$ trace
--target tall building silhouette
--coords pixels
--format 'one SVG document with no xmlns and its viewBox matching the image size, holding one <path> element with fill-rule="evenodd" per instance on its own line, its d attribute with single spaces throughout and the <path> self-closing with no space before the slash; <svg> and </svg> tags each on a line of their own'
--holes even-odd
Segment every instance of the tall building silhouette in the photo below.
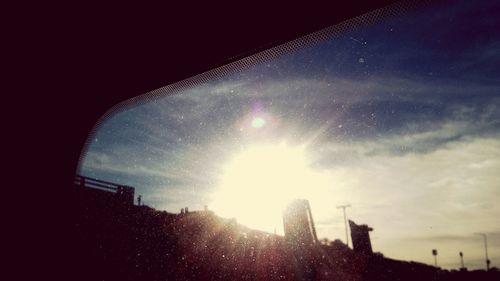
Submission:
<svg viewBox="0 0 500 281">
<path fill-rule="evenodd" d="M 309 246 L 318 242 L 315 228 L 310 206 L 308 200 L 298 199 L 291 202 L 284 211 L 283 219 L 284 227 L 285 240 L 295 246 Z"/>
<path fill-rule="evenodd" d="M 374 229 L 366 225 L 358 225 L 350 219 L 349 224 L 351 232 L 351 240 L 353 244 L 353 251 L 364 254 L 373 254 L 373 252 L 369 235 L 369 232 Z"/>
<path fill-rule="evenodd" d="M 302 281 L 306 281 L 317 280 L 317 274 L 314 265 L 313 245 L 318 243 L 314 223 L 310 206 L 308 201 L 303 199 L 298 199 L 291 202 L 284 211 L 283 217 L 285 240 L 289 246 L 296 262 L 295 275 L 295 280 Z"/>
</svg>

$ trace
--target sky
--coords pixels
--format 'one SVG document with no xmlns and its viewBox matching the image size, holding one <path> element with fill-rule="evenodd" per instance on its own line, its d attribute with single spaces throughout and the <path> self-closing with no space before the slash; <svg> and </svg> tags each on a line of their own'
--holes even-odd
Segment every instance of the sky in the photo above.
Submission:
<svg viewBox="0 0 500 281">
<path fill-rule="evenodd" d="M 431 249 L 438 249 L 438 265 L 448 269 L 460 267 L 459 251 L 463 251 L 465 264 L 469 269 L 484 268 L 484 249 L 482 237 L 472 233 L 479 232 L 488 234 L 488 253 L 493 266 L 500 267 L 500 92 L 500 6 L 496 1 L 442 1 L 436 4 L 409 11 L 402 15 L 382 19 L 266 61 L 157 98 L 112 114 L 91 136 L 78 173 L 95 178 L 133 186 L 146 204 L 157 209 L 178 213 L 184 206 L 197 211 L 205 205 L 221 216 L 234 217 L 241 223 L 281 234 L 279 209 L 290 199 L 300 197 L 309 199 L 319 238 L 346 240 L 343 215 L 336 205 L 351 204 L 346 210 L 348 218 L 375 228 L 370 234 L 374 250 L 392 258 L 434 264 Z"/>
</svg>

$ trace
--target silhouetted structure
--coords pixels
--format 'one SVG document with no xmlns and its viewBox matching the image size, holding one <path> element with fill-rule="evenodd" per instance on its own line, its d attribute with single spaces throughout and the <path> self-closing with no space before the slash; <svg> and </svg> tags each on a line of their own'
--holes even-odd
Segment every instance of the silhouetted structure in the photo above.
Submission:
<svg viewBox="0 0 500 281">
<path fill-rule="evenodd" d="M 344 222 L 345 224 L 346 240 L 345 242 L 347 246 L 349 246 L 348 231 L 347 221 L 346 212 L 346 208 L 351 207 L 350 203 L 345 205 L 343 205 L 337 206 L 337 209 L 341 209 L 343 210 Z"/>
<path fill-rule="evenodd" d="M 127 206 L 134 204 L 134 198 L 135 188 L 133 187 L 95 179 L 78 175 L 75 176 L 74 184 L 79 188 L 86 188 L 90 189 L 95 193 L 99 193 L 101 198 L 107 197 L 112 200 L 116 201 Z"/>
<path fill-rule="evenodd" d="M 349 224 L 351 232 L 351 238 L 353 245 L 353 250 L 358 253 L 370 255 L 374 253 L 373 252 L 369 235 L 369 231 L 374 229 L 365 225 L 358 225 L 350 219 Z"/>
<path fill-rule="evenodd" d="M 116 194 L 117 193 L 118 198 L 122 201 L 132 205 L 134 200 L 134 188 L 129 186 L 118 186 L 117 190 Z"/>
<path fill-rule="evenodd" d="M 459 252 L 459 254 L 461 262 L 461 266 L 460 270 L 462 271 L 466 271 L 467 270 L 464 264 L 463 253 L 464 252 Z"/>
<path fill-rule="evenodd" d="M 307 200 L 297 199 L 290 203 L 285 210 L 283 217 L 285 240 L 294 258 L 295 268 L 295 280 L 302 281 L 316 280 L 316 270 L 314 264 L 314 244 L 319 245 L 309 203 Z"/>
<path fill-rule="evenodd" d="M 272 280 L 281 281 L 314 280 L 386 281 L 399 280 L 433 280 L 437 281 L 478 280 L 495 281 L 500 279 L 500 273 L 495 267 L 489 270 L 459 271 L 448 271 L 420 263 L 393 260 L 378 253 L 371 255 L 363 255 L 351 249 L 338 239 L 328 245 L 314 244 L 301 244 L 297 247 L 287 242 L 284 237 L 250 229 L 238 224 L 234 220 L 220 218 L 210 211 L 189 211 L 183 215 L 159 211 L 144 205 L 139 206 L 133 205 L 126 207 L 117 198 L 115 193 L 95 188 L 81 188 L 80 182 L 73 188 L 75 201 L 70 206 L 70 213 L 74 214 L 74 243 L 70 244 L 72 272 L 71 280 L 117 280 L 124 281 L 147 280 L 155 281 L 174 280 L 212 281 L 225 280 Z M 309 236 L 315 236 L 309 204 L 304 199 L 290 205 L 284 218 L 289 223 L 298 222 L 297 225 L 303 224 L 305 216 L 309 225 Z M 69 210 L 61 208 L 61 213 Z M 303 218 L 294 216 L 299 213 Z"/>
<path fill-rule="evenodd" d="M 486 270 L 488 271 L 490 266 L 490 262 L 491 262 L 488 257 L 488 252 L 487 239 L 487 235 L 484 233 L 474 233 L 475 235 L 479 235 L 483 237 L 484 240 L 485 254 Z"/>
<path fill-rule="evenodd" d="M 312 245 L 317 243 L 317 239 L 316 232 L 309 203 L 307 200 L 297 199 L 288 205 L 284 213 L 283 218 L 285 239 L 290 243 L 295 245 L 306 246 Z"/>
<path fill-rule="evenodd" d="M 435 266 L 437 267 L 437 257 L 438 253 L 437 249 L 432 249 L 432 254 L 434 257 Z"/>
</svg>

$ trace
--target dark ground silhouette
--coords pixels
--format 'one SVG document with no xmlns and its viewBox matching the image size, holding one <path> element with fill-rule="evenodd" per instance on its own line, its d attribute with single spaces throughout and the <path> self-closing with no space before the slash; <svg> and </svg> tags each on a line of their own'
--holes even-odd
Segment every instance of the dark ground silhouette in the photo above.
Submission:
<svg viewBox="0 0 500 281">
<path fill-rule="evenodd" d="M 74 207 L 75 242 L 73 251 L 79 258 L 75 278 L 86 280 L 343 280 L 500 280 L 500 273 L 496 271 L 474 271 L 470 272 L 448 271 L 420 263 L 400 261 L 386 258 L 379 254 L 358 254 L 338 240 L 325 244 L 318 244 L 297 250 L 287 244 L 283 237 L 264 232 L 249 229 L 231 220 L 221 218 L 208 211 L 201 211 L 178 214 L 155 210 L 145 205 L 139 206 L 124 204 L 109 192 L 88 188 L 75 188 L 74 195 L 75 202 Z"/>
</svg>

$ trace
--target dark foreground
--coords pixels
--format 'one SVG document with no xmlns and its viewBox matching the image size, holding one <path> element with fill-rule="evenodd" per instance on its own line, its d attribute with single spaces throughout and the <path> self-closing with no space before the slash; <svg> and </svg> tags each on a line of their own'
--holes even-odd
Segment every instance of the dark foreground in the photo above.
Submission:
<svg viewBox="0 0 500 281">
<path fill-rule="evenodd" d="M 185 214 L 173 214 L 143 206 L 124 205 L 98 190 L 75 190 L 75 240 L 73 252 L 80 264 L 75 272 L 75 279 L 84 280 L 279 280 L 489 280 L 500 280 L 500 271 L 480 271 L 464 272 L 443 270 L 420 263 L 399 261 L 386 258 L 379 254 L 369 255 L 358 255 L 338 240 L 326 245 L 319 245 L 298 250 L 291 247 L 279 236 L 246 228 L 233 221 L 220 218 L 208 211 L 192 212 Z"/>
</svg>

